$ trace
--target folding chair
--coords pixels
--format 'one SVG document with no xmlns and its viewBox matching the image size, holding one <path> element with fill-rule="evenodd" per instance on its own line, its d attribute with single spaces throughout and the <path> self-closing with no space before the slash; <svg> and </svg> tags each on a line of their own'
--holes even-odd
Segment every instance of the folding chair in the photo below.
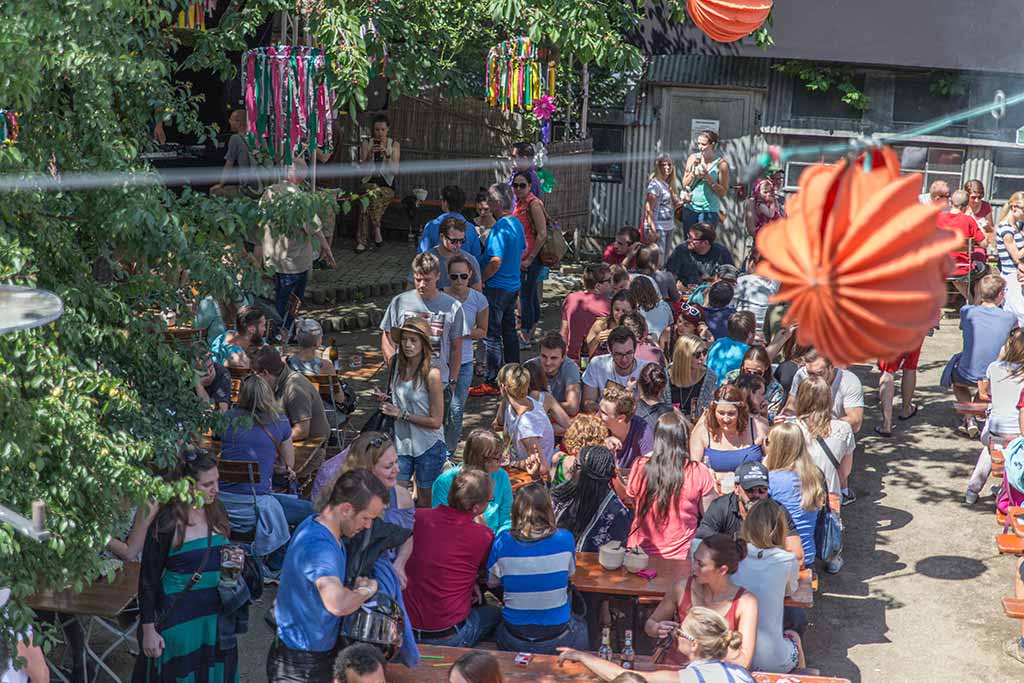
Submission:
<svg viewBox="0 0 1024 683">
<path fill-rule="evenodd" d="M 300 298 L 293 293 L 290 293 L 285 318 L 291 317 L 291 323 L 288 329 L 287 334 L 281 342 L 285 344 L 289 343 L 293 337 L 295 327 L 299 310 L 303 302 Z"/>
<path fill-rule="evenodd" d="M 334 397 L 336 393 L 341 390 L 341 378 L 336 375 L 328 375 L 304 374 L 318 391 L 324 406 L 325 413 L 336 416 L 333 421 L 328 418 L 332 424 L 331 437 L 335 438 L 335 443 L 339 450 L 344 448 L 344 433 L 348 427 L 349 421 L 348 416 L 340 412 L 335 405 Z M 331 443 L 331 438 L 328 438 L 328 443 Z"/>
<path fill-rule="evenodd" d="M 218 469 L 220 481 L 226 483 L 251 484 L 252 502 L 255 517 L 258 521 L 258 509 L 255 491 L 259 476 L 259 463 L 255 461 L 239 460 L 228 460 L 218 457 Z M 230 535 L 232 541 L 247 543 L 252 543 L 255 538 L 255 524 L 252 532 L 236 532 L 233 528 Z"/>
</svg>

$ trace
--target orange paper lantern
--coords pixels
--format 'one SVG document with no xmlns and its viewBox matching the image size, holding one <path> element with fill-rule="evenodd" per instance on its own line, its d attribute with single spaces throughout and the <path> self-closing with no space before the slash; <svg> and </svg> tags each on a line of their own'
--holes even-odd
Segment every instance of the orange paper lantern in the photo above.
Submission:
<svg viewBox="0 0 1024 683">
<path fill-rule="evenodd" d="M 756 246 L 763 258 L 756 270 L 759 275 L 781 282 L 780 290 L 770 301 L 791 303 L 783 323 L 798 322 L 797 342 L 814 346 L 839 366 L 874 359 L 891 359 L 917 347 L 937 320 L 946 297 L 945 276 L 953 268 L 948 253 L 961 245 L 961 234 L 936 227 L 937 206 L 920 204 L 917 198 L 922 182 L 920 174 L 900 175 L 899 164 L 891 148 L 871 150 L 872 170 L 864 170 L 861 156 L 850 169 L 848 162 L 811 166 L 801 175 L 800 190 L 786 202 L 788 217 L 766 225 L 757 235 Z"/>
<path fill-rule="evenodd" d="M 717 42 L 732 42 L 742 39 L 756 30 L 765 22 L 772 8 L 772 0 L 687 0 L 687 15 L 704 33 Z"/>
</svg>

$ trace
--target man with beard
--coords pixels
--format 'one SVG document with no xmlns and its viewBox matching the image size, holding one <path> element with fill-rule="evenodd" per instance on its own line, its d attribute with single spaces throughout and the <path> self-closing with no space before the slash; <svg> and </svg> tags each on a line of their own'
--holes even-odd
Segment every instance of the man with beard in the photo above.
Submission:
<svg viewBox="0 0 1024 683">
<path fill-rule="evenodd" d="M 263 344 L 267 329 L 267 323 L 265 315 L 259 307 L 246 305 L 240 308 L 237 313 L 236 320 L 236 329 L 228 329 L 218 336 L 211 342 L 210 347 L 214 362 L 228 367 L 251 368 L 250 354 L 254 353 Z"/>
</svg>

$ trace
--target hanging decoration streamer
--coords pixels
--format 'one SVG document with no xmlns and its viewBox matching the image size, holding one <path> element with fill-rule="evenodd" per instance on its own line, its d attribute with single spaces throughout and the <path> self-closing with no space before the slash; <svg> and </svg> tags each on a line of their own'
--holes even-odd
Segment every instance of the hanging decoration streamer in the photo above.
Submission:
<svg viewBox="0 0 1024 683">
<path fill-rule="evenodd" d="M 17 138 L 20 130 L 16 115 L 13 111 L 0 109 L 0 144 L 8 145 L 12 145 Z"/>
<path fill-rule="evenodd" d="M 763 25 L 772 9 L 772 0 L 687 0 L 687 14 L 697 27 L 715 41 L 725 43 L 735 42 L 751 34 Z"/>
<path fill-rule="evenodd" d="M 217 0 L 199 0 L 188 5 L 186 10 L 179 11 L 177 26 L 178 28 L 199 30 L 206 31 L 205 16 L 212 15 L 216 8 L 217 4 Z"/>
<path fill-rule="evenodd" d="M 241 62 L 242 84 L 247 116 L 248 142 L 251 149 L 265 153 L 276 163 L 291 164 L 293 158 L 315 148 L 326 152 L 331 146 L 334 97 L 332 91 L 332 76 L 321 48 L 283 45 L 252 49 L 244 53 Z"/>
<path fill-rule="evenodd" d="M 799 191 L 787 200 L 787 216 L 762 227 L 756 238 L 756 246 L 763 259 L 755 271 L 760 275 L 782 283 L 779 291 L 770 301 L 790 303 L 783 324 L 800 322 L 796 333 L 799 344 L 813 345 L 839 366 L 873 359 L 890 360 L 917 347 L 937 320 L 946 298 L 945 276 L 952 262 L 948 254 L 964 241 L 959 233 L 936 227 L 937 206 L 920 204 L 917 199 L 922 181 L 920 174 L 901 176 L 899 162 L 890 147 L 870 149 L 856 159 L 832 165 L 815 164 L 803 172 Z"/>
<path fill-rule="evenodd" d="M 555 84 L 555 64 L 551 60 L 544 66 L 548 51 L 537 48 L 529 38 L 521 37 L 505 41 L 490 49 L 487 57 L 485 78 L 486 88 L 485 98 L 492 107 L 500 107 L 505 111 L 531 111 L 535 101 L 545 95 L 553 95 Z"/>
<path fill-rule="evenodd" d="M 533 114 L 542 124 L 541 132 L 542 136 L 542 141 L 546 144 L 550 142 L 551 128 L 551 118 L 558 109 L 554 102 L 554 98 L 550 95 L 545 94 L 533 101 Z"/>
</svg>

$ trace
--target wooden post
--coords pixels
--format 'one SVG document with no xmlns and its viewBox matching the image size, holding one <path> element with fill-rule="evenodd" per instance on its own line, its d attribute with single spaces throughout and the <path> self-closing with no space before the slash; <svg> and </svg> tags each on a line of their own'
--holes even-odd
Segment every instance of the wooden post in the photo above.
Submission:
<svg viewBox="0 0 1024 683">
<path fill-rule="evenodd" d="M 580 122 L 580 139 L 586 139 L 588 135 L 588 113 L 589 91 L 589 65 L 584 62 L 582 73 L 582 100 Z"/>
<path fill-rule="evenodd" d="M 574 55 L 570 53 L 568 61 L 567 75 L 565 80 L 566 86 L 565 127 L 563 137 L 563 141 L 568 141 L 570 134 L 572 115 L 572 106 L 573 102 L 571 81 L 568 75 L 572 74 L 574 63 Z"/>
</svg>

